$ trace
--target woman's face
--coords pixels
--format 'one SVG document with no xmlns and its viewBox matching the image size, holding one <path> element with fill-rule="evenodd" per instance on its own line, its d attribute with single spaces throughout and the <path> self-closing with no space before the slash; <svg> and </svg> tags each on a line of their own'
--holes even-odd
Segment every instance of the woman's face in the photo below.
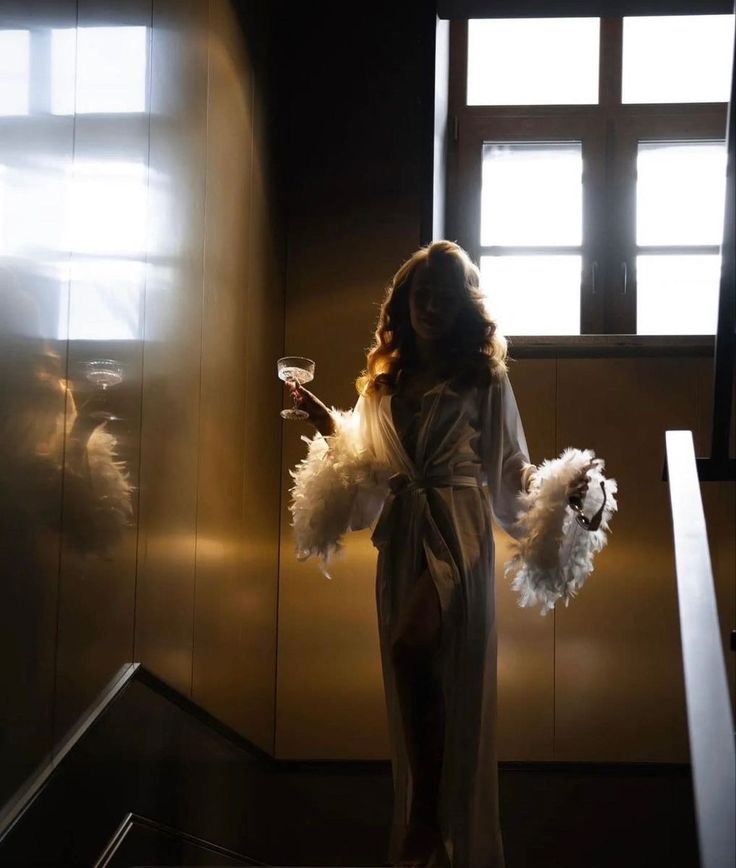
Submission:
<svg viewBox="0 0 736 868">
<path fill-rule="evenodd" d="M 431 265 L 426 261 L 419 264 L 414 271 L 410 287 L 409 300 L 410 317 L 412 328 L 419 337 L 426 340 L 435 340 L 448 332 L 457 317 L 459 302 L 459 293 L 453 288 L 451 272 L 436 265 Z"/>
</svg>

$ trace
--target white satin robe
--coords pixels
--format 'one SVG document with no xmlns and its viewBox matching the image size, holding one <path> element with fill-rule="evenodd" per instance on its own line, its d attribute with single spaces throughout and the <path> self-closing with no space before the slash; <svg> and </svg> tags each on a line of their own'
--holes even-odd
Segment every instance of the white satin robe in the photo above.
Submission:
<svg viewBox="0 0 736 868">
<path fill-rule="evenodd" d="M 491 523 L 492 512 L 500 525 L 513 534 L 515 498 L 530 472 L 527 444 L 511 387 L 505 375 L 486 388 L 468 387 L 460 393 L 443 381 L 423 395 L 418 415 L 415 446 L 408 455 L 394 424 L 393 395 L 360 397 L 355 405 L 362 442 L 393 475 L 382 489 L 355 490 L 349 529 L 373 528 L 372 541 L 378 550 L 376 595 L 383 678 L 391 747 L 394 805 L 388 860 L 396 864 L 411 808 L 412 784 L 390 649 L 402 604 L 418 574 L 422 547 L 440 600 L 443 619 L 440 654 L 445 713 L 445 745 L 439 797 L 440 822 L 446 853 L 437 854 L 431 863 L 452 868 L 504 868 L 498 805 L 496 694 L 497 636 L 494 590 L 494 545 Z"/>
</svg>

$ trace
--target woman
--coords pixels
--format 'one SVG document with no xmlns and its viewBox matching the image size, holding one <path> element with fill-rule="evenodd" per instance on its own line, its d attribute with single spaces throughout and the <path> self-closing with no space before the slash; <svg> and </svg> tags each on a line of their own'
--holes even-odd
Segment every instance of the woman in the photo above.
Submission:
<svg viewBox="0 0 736 868">
<path fill-rule="evenodd" d="M 360 397 L 351 415 L 358 416 L 362 444 L 390 475 L 382 486 L 355 486 L 349 529 L 374 526 L 372 540 L 378 551 L 376 591 L 383 675 L 391 742 L 395 804 L 388 861 L 395 865 L 444 865 L 453 868 L 502 868 L 504 861 L 498 811 L 496 739 L 496 628 L 493 575 L 494 553 L 490 508 L 503 529 L 515 534 L 516 498 L 534 476 L 514 396 L 506 375 L 506 343 L 486 311 L 477 268 L 462 248 L 449 241 L 438 241 L 418 250 L 398 271 L 388 286 L 364 374 L 356 381 Z M 341 431 L 341 411 L 331 411 L 307 389 L 291 383 L 292 397 L 321 434 L 330 439 Z M 569 485 L 568 496 L 584 496 L 588 486 L 584 471 Z"/>
</svg>

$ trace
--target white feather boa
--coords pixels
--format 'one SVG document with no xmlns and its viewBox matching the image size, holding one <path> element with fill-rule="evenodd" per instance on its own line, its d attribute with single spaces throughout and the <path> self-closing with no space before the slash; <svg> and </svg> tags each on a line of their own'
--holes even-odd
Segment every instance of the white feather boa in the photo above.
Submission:
<svg viewBox="0 0 736 868">
<path fill-rule="evenodd" d="M 514 541 L 514 556 L 505 564 L 505 575 L 512 579 L 512 589 L 519 595 L 519 605 L 523 607 L 540 604 L 542 616 L 552 609 L 561 598 L 566 606 L 577 593 L 593 569 L 593 556 L 607 544 L 608 522 L 618 507 L 614 497 L 618 486 L 615 480 L 605 478 L 602 471 L 605 465 L 602 459 L 596 459 L 596 467 L 588 471 L 589 485 L 583 504 L 584 513 L 589 517 L 598 510 L 602 501 L 601 482 L 605 487 L 606 501 L 600 526 L 595 532 L 579 527 L 573 511 L 568 505 L 568 485 L 595 456 L 592 451 L 569 448 L 564 451 L 559 458 L 542 462 L 531 480 L 528 492 L 518 495 L 519 511 L 517 519 L 518 539 Z"/>
<path fill-rule="evenodd" d="M 351 410 L 345 411 L 332 408 L 330 414 L 335 424 L 335 434 L 324 436 L 318 433 L 311 439 L 302 434 L 301 439 L 308 444 L 308 455 L 298 463 L 295 470 L 289 472 L 294 481 L 289 508 L 292 515 L 297 560 L 303 561 L 312 555 L 318 555 L 321 572 L 329 579 L 333 578 L 327 570 L 330 560 L 343 550 L 342 536 L 350 529 L 355 497 L 360 493 L 364 495 L 374 490 L 380 493 L 382 482 L 381 469 L 370 452 L 362 446 L 358 418 Z"/>
<path fill-rule="evenodd" d="M 567 606 L 593 570 L 593 555 L 606 545 L 609 520 L 618 507 L 614 497 L 617 487 L 615 480 L 606 480 L 602 472 L 605 462 L 596 458 L 596 467 L 588 471 L 589 489 L 582 507 L 590 517 L 601 503 L 600 482 L 604 484 L 607 498 L 600 529 L 591 532 L 580 527 L 568 505 L 568 486 L 595 457 L 591 450 L 566 449 L 558 459 L 545 461 L 538 467 L 530 482 L 529 491 L 518 496 L 517 538 L 514 542 L 514 554 L 504 568 L 522 607 L 540 604 L 543 616 L 562 598 Z M 327 569 L 333 558 L 344 549 L 342 538 L 351 528 L 356 497 L 375 495 L 380 498 L 390 471 L 377 463 L 373 455 L 361 443 L 358 418 L 353 412 L 331 408 L 330 414 L 336 426 L 333 435 L 300 436 L 308 447 L 307 455 L 289 473 L 293 480 L 289 510 L 292 516 L 297 560 L 302 561 L 316 554 L 322 573 L 329 579 L 333 578 Z"/>
</svg>

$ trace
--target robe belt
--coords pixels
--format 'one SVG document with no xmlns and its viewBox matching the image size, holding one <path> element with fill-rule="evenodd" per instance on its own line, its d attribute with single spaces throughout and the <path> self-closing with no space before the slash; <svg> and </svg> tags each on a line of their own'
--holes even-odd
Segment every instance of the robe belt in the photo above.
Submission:
<svg viewBox="0 0 736 868">
<path fill-rule="evenodd" d="M 421 496 L 423 502 L 421 505 L 422 511 L 427 507 L 426 490 L 430 488 L 453 487 L 481 487 L 482 481 L 479 476 L 452 474 L 430 474 L 423 476 L 410 476 L 402 471 L 394 474 L 388 479 L 389 491 L 378 521 L 371 537 L 372 544 L 379 549 L 389 540 L 391 521 L 391 516 L 396 498 L 407 493 Z M 430 514 L 429 521 L 433 531 L 439 533 Z"/>
</svg>

